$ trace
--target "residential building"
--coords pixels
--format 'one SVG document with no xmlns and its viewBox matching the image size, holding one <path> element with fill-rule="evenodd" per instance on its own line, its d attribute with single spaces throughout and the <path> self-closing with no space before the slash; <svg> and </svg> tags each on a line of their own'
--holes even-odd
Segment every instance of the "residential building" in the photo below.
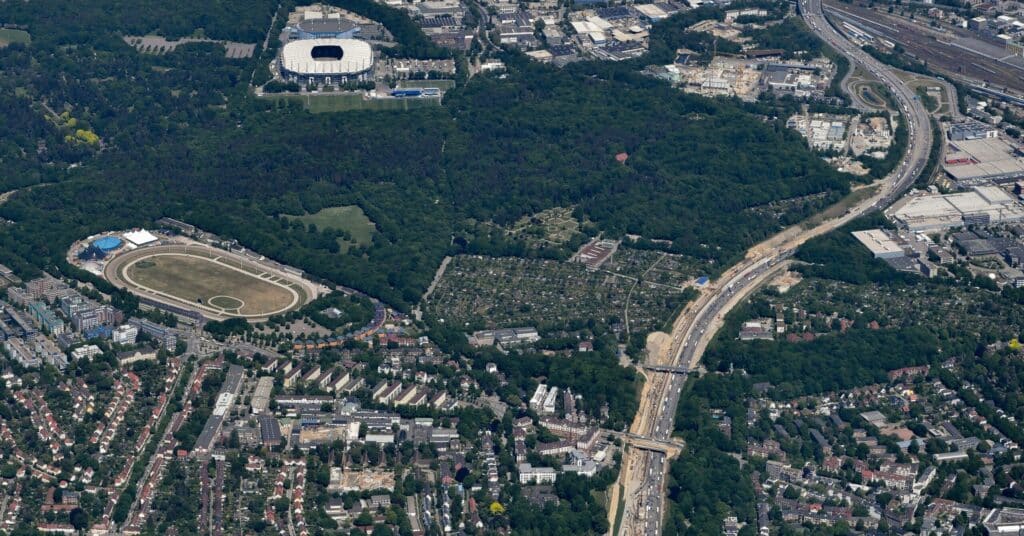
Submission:
<svg viewBox="0 0 1024 536">
<path fill-rule="evenodd" d="M 56 316 L 54 312 L 50 310 L 44 302 L 38 301 L 29 302 L 28 308 L 30 315 L 45 332 L 54 336 L 63 334 L 66 330 L 65 323 Z"/>
<path fill-rule="evenodd" d="M 518 465 L 519 479 L 520 484 L 553 484 L 557 478 L 557 473 L 554 468 L 544 467 L 534 467 L 528 463 L 522 463 Z"/>
<path fill-rule="evenodd" d="M 87 345 L 75 349 L 71 351 L 71 358 L 77 361 L 82 359 L 94 357 L 102 353 L 101 349 L 95 345 Z"/>
<path fill-rule="evenodd" d="M 130 324 L 124 324 L 114 329 L 112 333 L 112 341 L 116 344 L 127 345 L 131 345 L 135 344 L 139 331 L 138 327 Z"/>
<path fill-rule="evenodd" d="M 137 350 L 135 351 L 123 352 L 117 355 L 120 367 L 124 367 L 140 361 L 148 361 L 156 359 L 156 351 L 145 351 Z"/>
<path fill-rule="evenodd" d="M 16 338 L 11 338 L 4 341 L 4 349 L 8 355 L 23 367 L 28 368 L 35 368 L 40 366 L 42 362 L 35 354 L 25 343 L 22 339 Z"/>
<path fill-rule="evenodd" d="M 149 320 L 133 318 L 127 323 L 136 327 L 139 331 L 148 335 L 160 343 L 168 350 L 173 350 L 177 344 L 177 332 L 172 328 L 158 324 Z"/>
</svg>

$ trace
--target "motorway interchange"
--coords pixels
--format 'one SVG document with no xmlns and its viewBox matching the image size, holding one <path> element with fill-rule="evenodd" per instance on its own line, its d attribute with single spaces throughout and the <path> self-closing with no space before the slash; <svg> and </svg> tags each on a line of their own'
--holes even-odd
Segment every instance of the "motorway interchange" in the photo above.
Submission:
<svg viewBox="0 0 1024 536">
<path fill-rule="evenodd" d="M 720 325 L 724 315 L 770 277 L 789 264 L 788 259 L 799 246 L 811 238 L 831 231 L 866 213 L 889 205 L 913 184 L 925 166 L 932 140 L 932 127 L 928 113 L 911 88 L 901 81 L 893 69 L 877 61 L 835 30 L 824 17 L 821 0 L 799 0 L 800 13 L 816 34 L 850 60 L 851 66 L 858 65 L 879 79 L 894 96 L 900 107 L 909 132 L 908 148 L 897 168 L 885 180 L 878 194 L 861 202 L 841 217 L 825 221 L 810 229 L 791 228 L 752 248 L 745 260 L 729 269 L 714 283 L 707 286 L 695 302 L 691 303 L 675 321 L 667 350 L 648 357 L 648 366 L 678 368 L 679 372 L 658 372 L 649 368 L 638 412 L 631 428 L 632 435 L 663 441 L 671 439 L 676 407 L 687 375 L 685 371 L 698 367 L 703 351 Z M 660 535 L 664 512 L 663 501 L 669 457 L 663 450 L 635 447 L 626 450 L 619 481 L 624 497 L 623 511 L 616 513 L 616 504 L 610 509 L 613 524 L 617 515 L 622 518 L 618 533 L 622 535 Z"/>
</svg>

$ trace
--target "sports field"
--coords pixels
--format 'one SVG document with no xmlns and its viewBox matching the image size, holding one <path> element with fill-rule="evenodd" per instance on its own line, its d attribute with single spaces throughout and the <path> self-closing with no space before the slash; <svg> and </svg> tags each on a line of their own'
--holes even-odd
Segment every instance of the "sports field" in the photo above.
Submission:
<svg viewBox="0 0 1024 536">
<path fill-rule="evenodd" d="M 309 291 L 298 281 L 272 272 L 257 264 L 226 252 L 202 247 L 160 246 L 133 251 L 113 259 L 105 269 L 105 276 L 115 284 L 127 288 L 136 294 L 167 303 L 195 310 L 215 318 L 242 317 L 252 319 L 260 319 L 297 308 L 309 301 Z"/>
<path fill-rule="evenodd" d="M 321 113 L 340 112 L 356 110 L 407 110 L 427 106 L 435 106 L 440 104 L 440 98 L 412 98 L 398 99 L 392 98 L 364 99 L 361 94 L 353 93 L 339 92 L 335 93 L 305 94 L 300 95 L 288 94 L 265 94 L 263 98 L 282 100 L 295 100 L 301 102 L 306 109 L 312 113 Z"/>
<path fill-rule="evenodd" d="M 440 80 L 401 80 L 397 82 L 397 88 L 438 88 L 444 90 L 454 89 L 455 85 L 455 80 L 438 79 Z"/>
</svg>

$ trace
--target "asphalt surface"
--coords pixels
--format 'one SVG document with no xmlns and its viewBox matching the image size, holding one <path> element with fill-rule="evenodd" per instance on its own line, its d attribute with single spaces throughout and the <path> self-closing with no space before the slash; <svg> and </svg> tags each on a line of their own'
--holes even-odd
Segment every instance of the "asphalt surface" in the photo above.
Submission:
<svg viewBox="0 0 1024 536">
<path fill-rule="evenodd" d="M 1018 93 L 1024 92 L 1024 58 L 1011 56 L 1002 43 L 983 39 L 969 30 L 958 28 L 934 28 L 894 15 L 870 9 L 856 3 L 841 3 L 835 0 L 826 0 L 824 7 L 831 19 L 837 23 L 845 21 L 873 35 L 897 43 L 920 60 L 927 61 L 929 67 L 968 83 L 985 82 L 997 88 L 1009 88 Z"/>
<path fill-rule="evenodd" d="M 686 309 L 674 324 L 668 356 L 669 362 L 648 363 L 652 365 L 682 367 L 691 371 L 698 366 L 703 352 L 726 313 L 771 276 L 785 267 L 797 247 L 811 238 L 831 231 L 866 213 L 889 205 L 911 186 L 925 166 L 932 139 L 932 131 L 928 113 L 911 88 L 905 85 L 891 68 L 877 61 L 841 35 L 825 20 L 820 0 L 801 0 L 799 6 L 804 19 L 816 34 L 849 59 L 852 65 L 860 65 L 888 87 L 898 102 L 909 129 L 909 148 L 897 169 L 888 177 L 877 195 L 867 199 L 851 209 L 842 217 L 826 221 L 811 229 L 789 229 L 750 250 L 746 259 L 728 270 L 714 283 L 708 286 L 696 302 Z M 625 509 L 617 514 L 623 518 L 619 535 L 660 535 L 664 511 L 665 474 L 668 461 L 664 453 L 632 447 L 627 453 L 620 479 L 624 492 Z M 648 382 L 632 430 L 634 434 L 662 441 L 668 440 L 672 433 L 676 408 L 687 374 L 648 372 Z"/>
</svg>

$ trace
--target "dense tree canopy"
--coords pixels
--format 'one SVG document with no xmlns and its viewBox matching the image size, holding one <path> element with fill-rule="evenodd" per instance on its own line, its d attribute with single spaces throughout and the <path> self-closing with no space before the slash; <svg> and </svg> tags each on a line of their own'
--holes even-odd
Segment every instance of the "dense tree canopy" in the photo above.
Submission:
<svg viewBox="0 0 1024 536">
<path fill-rule="evenodd" d="M 608 428 L 621 429 L 630 423 L 638 407 L 638 384 L 635 369 L 620 366 L 616 356 L 614 338 L 595 340 L 595 352 L 575 353 L 571 356 L 551 356 L 530 352 L 512 352 L 507 354 L 495 351 L 469 351 L 478 364 L 474 368 L 482 369 L 487 362 L 494 362 L 502 373 L 507 377 L 512 389 L 518 389 L 525 393 L 532 394 L 537 384 L 536 378 L 545 378 L 549 385 L 571 390 L 582 397 L 578 407 L 586 414 L 599 418 L 603 406 L 608 407 L 608 419 L 604 422 Z M 485 388 L 498 389 L 497 381 L 493 375 L 478 374 L 477 379 Z"/>
<path fill-rule="evenodd" d="M 0 15 L 39 34 L 30 47 L 12 46 L 0 50 L 1 85 L 14 113 L 1 118 L 0 188 L 8 190 L 39 182 L 57 183 L 19 192 L 0 208 L 0 215 L 17 223 L 0 229 L 0 261 L 24 273 L 38 267 L 62 268 L 67 245 L 93 232 L 143 225 L 168 215 L 233 238 L 262 254 L 303 268 L 315 276 L 354 287 L 403 309 L 418 301 L 443 255 L 465 251 L 516 254 L 523 249 L 514 241 L 479 235 L 479 222 L 503 224 L 547 208 L 572 205 L 609 237 L 630 233 L 671 241 L 673 250 L 726 265 L 739 257 L 747 246 L 833 201 L 848 190 L 849 177 L 830 169 L 774 116 L 772 108 L 685 95 L 655 80 L 592 62 L 562 71 L 507 55 L 508 75 L 500 78 L 483 75 L 448 93 L 443 107 L 408 111 L 312 115 L 293 104 L 253 98 L 247 84 L 264 59 L 226 59 L 221 44 L 186 44 L 163 56 L 138 54 L 120 36 L 155 31 L 174 37 L 202 27 L 210 37 L 261 41 L 276 6 L 253 2 L 239 19 L 223 13 L 224 2 L 170 8 L 143 1 L 122 19 L 113 16 L 128 5 L 110 0 L 68 10 L 37 2 L 0 5 Z M 335 205 L 358 205 L 376 225 L 373 242 L 341 253 L 335 235 L 299 225 L 279 215 L 310 213 Z M 408 55 L 438 56 L 404 14 L 372 2 L 337 0 L 338 5 L 382 20 Z M 673 36 L 689 19 L 664 24 L 666 47 L 678 46 Z M 542 251 L 544 256 L 568 256 L 565 247 Z M 630 156 L 623 166 L 614 157 L 622 151 Z M 722 16 L 710 7 L 699 15 Z"/>
<path fill-rule="evenodd" d="M 105 32 L 115 32 L 127 35 L 138 35 L 156 33 L 172 38 L 194 35 L 199 30 L 211 38 L 252 42 L 262 41 L 277 3 L 271 0 L 179 0 L 172 2 L 153 0 L 105 0 L 82 2 L 67 2 L 59 0 L 38 0 L 31 2 L 4 2 L 0 7 L 0 18 L 6 23 L 27 26 L 35 41 L 52 39 L 61 44 L 78 44 L 89 41 Z"/>
</svg>

